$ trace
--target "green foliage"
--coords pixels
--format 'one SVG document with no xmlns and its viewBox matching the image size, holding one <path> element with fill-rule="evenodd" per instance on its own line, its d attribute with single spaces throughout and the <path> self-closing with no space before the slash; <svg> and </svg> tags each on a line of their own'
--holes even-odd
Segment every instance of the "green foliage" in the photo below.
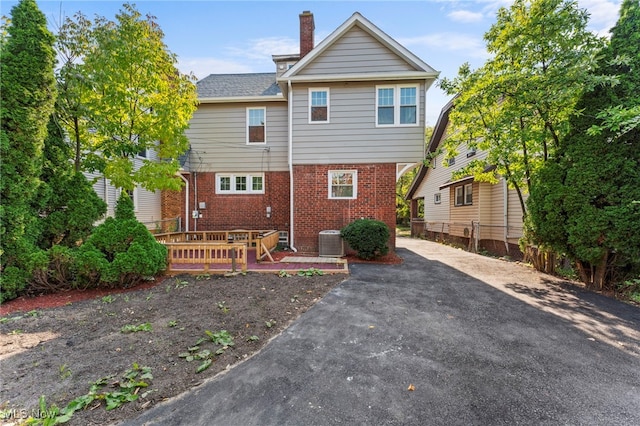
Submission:
<svg viewBox="0 0 640 426">
<path fill-rule="evenodd" d="M 115 210 L 115 219 L 124 220 L 132 219 L 136 219 L 135 212 L 134 204 L 132 199 L 126 191 L 122 191 L 116 205 Z"/>
<path fill-rule="evenodd" d="M 497 14 L 497 21 L 485 35 L 488 50 L 493 56 L 482 67 L 473 72 L 467 63 L 460 68 L 458 76 L 453 80 L 443 79 L 440 85 L 450 95 L 456 95 L 451 113 L 446 149 L 452 156 L 462 145 L 488 152 L 485 160 L 472 162 L 455 176 L 472 175 L 477 181 L 495 182 L 497 174 L 503 176 L 518 193 L 522 209 L 525 216 L 524 195 L 532 190 L 532 179 L 547 160 L 554 157 L 562 139 L 569 131 L 568 120 L 574 111 L 576 103 L 585 88 L 592 84 L 593 79 L 589 73 L 593 69 L 595 54 L 603 42 L 587 30 L 588 14 L 572 0 L 517 0 L 508 8 L 501 8 Z M 487 173 L 487 165 L 495 166 L 495 171 Z"/>
<path fill-rule="evenodd" d="M 97 227 L 87 241 L 79 250 L 76 266 L 79 281 L 92 285 L 96 285 L 112 287 L 127 287 L 139 283 L 146 277 L 155 275 L 164 270 L 166 266 L 167 248 L 157 242 L 153 236 L 144 225 L 134 219 L 124 220 L 108 218 L 105 222 Z"/>
<path fill-rule="evenodd" d="M 149 332 L 153 331 L 152 330 L 152 325 L 148 322 L 146 323 L 142 323 L 138 325 L 128 324 L 122 327 L 121 330 L 122 333 L 132 333 L 144 331 Z"/>
<path fill-rule="evenodd" d="M 359 219 L 344 227 L 341 231 L 342 236 L 352 249 L 356 251 L 358 257 L 366 260 L 373 259 L 377 257 L 388 253 L 388 242 L 390 235 L 389 227 L 384 222 L 372 219 Z"/>
<path fill-rule="evenodd" d="M 637 227 L 640 222 L 640 152 L 636 143 L 640 140 L 640 128 L 636 126 L 618 127 L 608 125 L 602 111 L 621 110 L 632 111 L 640 107 L 640 33 L 636 23 L 640 21 L 640 6 L 637 0 L 623 1 L 619 20 L 613 30 L 610 44 L 603 51 L 594 74 L 601 82 L 614 81 L 616 84 L 601 84 L 586 92 L 576 106 L 580 112 L 570 119 L 571 130 L 563 139 L 557 158 L 545 164 L 528 201 L 531 218 L 527 234 L 534 243 L 547 245 L 562 253 L 566 253 L 576 264 L 582 280 L 589 286 L 601 289 L 611 277 L 640 271 L 640 234 Z M 601 128 L 597 133 L 592 131 L 594 124 Z M 613 272 L 608 278 L 607 271 Z M 620 57 L 628 58 L 621 62 Z"/>
<path fill-rule="evenodd" d="M 2 272 L 0 276 L 0 303 L 16 298 L 23 289 L 25 288 L 27 280 L 29 277 L 29 273 L 22 269 L 14 266 L 7 266 Z"/>
<path fill-rule="evenodd" d="M 71 147 L 66 141 L 63 131 L 52 116 L 48 126 L 48 134 L 44 144 L 44 158 L 41 177 L 42 183 L 39 189 L 39 195 L 34 206 L 37 213 L 40 231 L 38 244 L 42 249 L 47 249 L 54 245 L 59 244 L 69 247 L 74 247 L 80 242 L 87 238 L 93 228 L 93 224 L 106 213 L 106 203 L 98 197 L 92 186 L 83 174 L 75 171 L 72 164 L 69 160 L 73 155 Z"/>
<path fill-rule="evenodd" d="M 188 149 L 188 141 L 184 133 L 196 107 L 197 99 L 193 76 L 184 75 L 176 68 L 177 58 L 168 49 L 163 40 L 164 36 L 154 17 L 141 15 L 132 4 L 124 4 L 114 22 L 99 16 L 92 22 L 81 14 L 65 20 L 60 31 L 59 49 L 65 61 L 58 76 L 59 85 L 65 88 L 61 106 L 65 111 L 63 122 L 69 134 L 73 136 L 79 161 L 84 169 L 99 171 L 117 187 L 130 190 L 139 185 L 149 190 L 164 189 L 179 189 L 183 181 L 174 175 L 179 168 L 178 157 Z M 147 150 L 155 150 L 163 161 L 158 162 L 148 158 L 139 158 L 140 167 L 134 167 L 134 157 Z"/>
<path fill-rule="evenodd" d="M 297 272 L 297 276 L 306 277 L 316 276 L 320 276 L 324 274 L 322 270 L 315 268 L 307 268 L 309 269 L 304 269 L 300 270 Z"/>
<path fill-rule="evenodd" d="M 47 28 L 46 19 L 34 0 L 23 0 L 11 9 L 11 20 L 0 48 L 0 92 L 2 96 L 2 105 L 0 109 L 0 157 L 2 161 L 2 178 L 0 182 L 0 269 L 4 270 L 11 266 L 23 268 L 22 262 L 38 236 L 34 229 L 35 215 L 31 206 L 37 195 L 47 121 L 52 112 L 56 94 L 53 70 L 55 62 L 53 46 L 54 38 Z M 18 274 L 11 272 L 11 280 L 14 290 L 22 285 L 15 280 Z"/>
</svg>

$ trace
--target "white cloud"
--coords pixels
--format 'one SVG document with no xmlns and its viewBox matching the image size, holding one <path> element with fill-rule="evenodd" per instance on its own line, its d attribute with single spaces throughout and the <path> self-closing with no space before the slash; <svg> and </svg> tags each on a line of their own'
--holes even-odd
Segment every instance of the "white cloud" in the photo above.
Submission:
<svg viewBox="0 0 640 426">
<path fill-rule="evenodd" d="M 458 10 L 451 12 L 447 15 L 452 21 L 466 23 L 471 23 L 480 22 L 483 18 L 483 14 L 479 12 L 475 12 L 464 10 Z"/>
<path fill-rule="evenodd" d="M 615 24 L 617 20 L 621 2 L 621 0 L 578 0 L 579 7 L 587 9 L 590 15 L 589 28 L 602 36 L 609 35 L 609 31 Z"/>
<path fill-rule="evenodd" d="M 237 62 L 207 57 L 191 57 L 189 58 L 179 58 L 177 68 L 184 74 L 188 74 L 192 73 L 200 80 L 211 74 L 222 74 L 245 73 L 253 72 L 250 67 L 245 64 Z"/>
<path fill-rule="evenodd" d="M 473 36 L 457 33 L 436 33 L 419 37 L 398 39 L 398 43 L 408 47 L 412 46 L 423 47 L 427 47 L 433 50 L 446 51 L 453 51 L 474 58 L 487 58 L 488 56 L 485 47 L 485 43 L 481 35 L 477 36 Z"/>
<path fill-rule="evenodd" d="M 243 47 L 232 47 L 227 49 L 229 53 L 235 56 L 239 56 L 251 60 L 267 60 L 271 61 L 271 56 L 273 55 L 294 54 L 299 52 L 299 45 L 297 41 L 287 38 L 269 37 L 271 38 L 266 38 L 250 40 L 247 46 Z"/>
</svg>

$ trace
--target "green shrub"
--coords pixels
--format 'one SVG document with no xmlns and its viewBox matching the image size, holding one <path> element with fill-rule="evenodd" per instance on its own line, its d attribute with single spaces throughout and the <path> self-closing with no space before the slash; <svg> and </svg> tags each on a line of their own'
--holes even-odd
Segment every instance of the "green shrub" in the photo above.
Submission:
<svg viewBox="0 0 640 426">
<path fill-rule="evenodd" d="M 16 298 L 25 287 L 29 274 L 27 271 L 13 266 L 7 266 L 2 272 L 0 276 L 0 303 L 3 303 L 9 300 Z"/>
<path fill-rule="evenodd" d="M 115 218 L 121 220 L 136 219 L 134 206 L 133 201 L 129 195 L 126 191 L 122 191 L 120 196 L 116 204 L 115 211 Z"/>
<path fill-rule="evenodd" d="M 108 218 L 105 222 L 97 227 L 82 248 L 77 260 L 77 272 L 81 281 L 91 283 L 98 280 L 100 286 L 119 287 L 127 287 L 136 284 L 146 277 L 155 275 L 162 271 L 166 268 L 167 249 L 162 244 L 158 243 L 148 229 L 135 219 L 122 220 Z"/>
<path fill-rule="evenodd" d="M 359 258 L 367 260 L 373 259 L 379 256 L 385 255 L 389 252 L 388 241 L 390 236 L 390 232 L 388 226 L 384 222 L 372 219 L 359 219 L 344 227 L 341 231 L 342 236 L 352 249 L 356 251 Z"/>
<path fill-rule="evenodd" d="M 56 245 L 45 251 L 43 250 L 33 254 L 29 261 L 29 270 L 32 270 L 26 293 L 50 293 L 65 290 L 73 289 L 75 280 L 73 270 L 75 259 L 75 249 L 60 245 Z"/>
</svg>

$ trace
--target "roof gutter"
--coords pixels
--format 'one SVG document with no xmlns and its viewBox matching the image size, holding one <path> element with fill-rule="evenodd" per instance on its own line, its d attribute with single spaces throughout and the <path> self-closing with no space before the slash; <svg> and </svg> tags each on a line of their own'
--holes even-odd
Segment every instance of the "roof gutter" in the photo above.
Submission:
<svg viewBox="0 0 640 426">
<path fill-rule="evenodd" d="M 288 161 L 289 169 L 290 191 L 290 219 L 289 224 L 290 228 L 289 237 L 289 246 L 294 252 L 298 252 L 294 245 L 294 186 L 293 163 L 293 106 L 292 85 L 291 80 L 287 80 L 288 96 L 289 100 L 288 105 L 288 125 L 289 129 L 288 136 Z"/>
<path fill-rule="evenodd" d="M 285 100 L 282 94 L 277 95 L 261 96 L 242 96 L 220 97 L 199 98 L 197 102 L 206 104 L 219 103 L 242 102 L 281 102 Z"/>
</svg>

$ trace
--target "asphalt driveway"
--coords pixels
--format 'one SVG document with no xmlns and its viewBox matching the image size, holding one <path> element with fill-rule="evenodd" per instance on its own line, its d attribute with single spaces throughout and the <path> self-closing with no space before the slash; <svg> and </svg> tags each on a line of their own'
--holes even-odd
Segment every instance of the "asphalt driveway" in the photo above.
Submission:
<svg viewBox="0 0 640 426">
<path fill-rule="evenodd" d="M 483 257 L 427 241 L 398 239 L 398 253 L 405 261 L 402 265 L 351 265 L 351 275 L 260 353 L 192 391 L 145 412 L 130 425 L 486 425 L 640 425 L 640 309 L 570 286 L 521 265 Z"/>
</svg>

